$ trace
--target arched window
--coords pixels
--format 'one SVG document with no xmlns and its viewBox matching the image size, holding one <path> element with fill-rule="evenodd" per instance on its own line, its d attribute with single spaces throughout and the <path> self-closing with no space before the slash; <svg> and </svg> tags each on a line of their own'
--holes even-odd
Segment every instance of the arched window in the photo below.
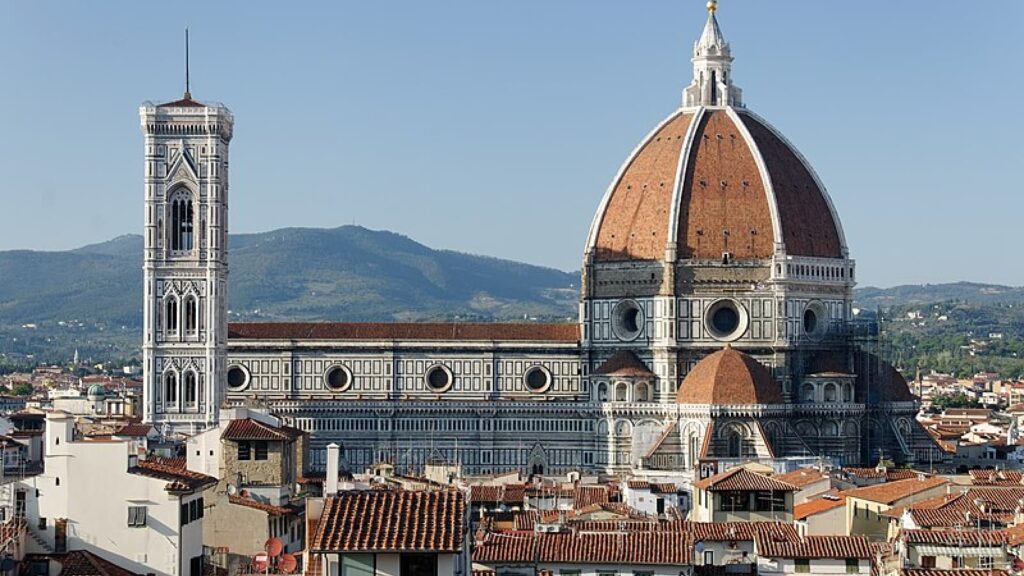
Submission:
<svg viewBox="0 0 1024 576">
<path fill-rule="evenodd" d="M 829 421 L 824 424 L 822 428 L 822 432 L 824 436 L 838 436 L 839 432 L 838 425 L 834 422 Z"/>
<path fill-rule="evenodd" d="M 636 402 L 650 402 L 650 397 L 649 388 L 646 383 L 641 382 L 636 385 L 635 390 L 634 398 Z"/>
<path fill-rule="evenodd" d="M 173 372 L 168 372 L 165 376 L 165 401 L 168 403 L 173 403 L 177 402 L 178 393 L 177 378 L 176 374 Z"/>
<path fill-rule="evenodd" d="M 194 223 L 193 206 L 191 193 L 184 189 L 180 189 L 172 195 L 169 203 L 170 217 L 170 246 L 172 251 L 191 251 L 193 247 L 193 235 Z"/>
<path fill-rule="evenodd" d="M 694 433 L 690 433 L 689 440 L 688 463 L 691 468 L 696 466 L 699 456 L 700 445 L 698 436 Z"/>
<path fill-rule="evenodd" d="M 805 383 L 802 388 L 802 397 L 805 402 L 815 402 L 815 389 L 813 385 L 809 383 Z"/>
<path fill-rule="evenodd" d="M 598 384 L 597 390 L 598 402 L 606 402 L 608 399 L 607 384 L 602 382 Z"/>
<path fill-rule="evenodd" d="M 836 385 L 832 383 L 827 383 L 824 388 L 824 402 L 837 402 L 837 392 Z"/>
<path fill-rule="evenodd" d="M 176 333 L 178 328 L 178 321 L 179 317 L 178 310 L 178 302 L 176 298 L 172 296 L 166 300 L 165 307 L 164 324 L 168 333 Z"/>
<path fill-rule="evenodd" d="M 197 299 L 193 296 L 188 296 L 184 302 L 185 324 L 185 330 L 189 333 L 194 333 L 197 331 L 198 323 L 198 310 Z"/>
<path fill-rule="evenodd" d="M 843 401 L 848 403 L 852 401 L 852 386 L 848 383 L 844 383 L 842 387 L 843 393 Z"/>
<path fill-rule="evenodd" d="M 627 385 L 624 383 L 618 383 L 615 388 L 615 402 L 627 402 L 628 389 Z"/>
<path fill-rule="evenodd" d="M 728 441 L 728 447 L 727 449 L 729 457 L 740 457 L 742 454 L 742 436 L 737 430 L 733 430 L 729 432 Z"/>
<path fill-rule="evenodd" d="M 184 380 L 185 390 L 184 394 L 186 403 L 191 404 L 195 403 L 197 398 L 197 391 L 196 374 L 192 371 L 188 371 L 185 375 Z"/>
</svg>

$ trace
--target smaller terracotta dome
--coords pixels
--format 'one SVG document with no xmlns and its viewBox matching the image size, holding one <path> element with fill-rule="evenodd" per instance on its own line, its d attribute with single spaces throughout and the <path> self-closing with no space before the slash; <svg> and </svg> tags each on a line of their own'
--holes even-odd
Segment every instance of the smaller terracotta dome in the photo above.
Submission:
<svg viewBox="0 0 1024 576">
<path fill-rule="evenodd" d="M 676 394 L 676 402 L 682 404 L 783 404 L 781 391 L 768 369 L 753 358 L 730 347 L 727 347 L 706 357 L 696 364 L 683 381 Z"/>
</svg>

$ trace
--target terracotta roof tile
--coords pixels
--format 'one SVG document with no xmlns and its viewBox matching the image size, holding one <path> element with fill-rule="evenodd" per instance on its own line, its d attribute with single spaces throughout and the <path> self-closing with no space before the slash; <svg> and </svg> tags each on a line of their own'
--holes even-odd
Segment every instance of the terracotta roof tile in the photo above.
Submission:
<svg viewBox="0 0 1024 576">
<path fill-rule="evenodd" d="M 968 470 L 973 484 L 977 486 L 1020 486 L 1024 477 L 1024 473 L 1019 470 L 976 470 Z"/>
<path fill-rule="evenodd" d="M 573 490 L 573 500 L 575 508 L 581 508 L 595 504 L 604 504 L 608 503 L 609 499 L 608 489 L 603 486 L 579 486 Z"/>
<path fill-rule="evenodd" d="M 766 126 L 749 114 L 741 111 L 740 117 L 753 138 L 767 168 L 774 192 L 779 217 L 782 227 L 782 235 L 787 254 L 805 256 L 829 258 L 842 258 L 842 247 L 838 227 L 826 200 L 825 191 L 820 189 L 811 172 L 793 149 Z"/>
<path fill-rule="evenodd" d="M 575 323 L 552 324 L 538 323 L 336 323 L 295 322 L 291 323 L 229 323 L 229 338 L 237 340 L 399 340 L 524 341 L 537 341 L 575 343 L 579 342 L 579 325 Z"/>
<path fill-rule="evenodd" d="M 888 482 L 849 490 L 844 493 L 847 498 L 853 497 L 890 505 L 904 498 L 948 484 L 947 480 L 937 477 L 932 477 L 921 479 L 915 478 Z"/>
<path fill-rule="evenodd" d="M 473 552 L 473 561 L 481 563 L 535 563 L 636 564 L 682 566 L 692 564 L 692 544 L 686 533 L 658 532 L 599 533 L 590 532 L 561 533 L 503 532 L 487 534 L 482 544 L 477 545 Z"/>
<path fill-rule="evenodd" d="M 900 569 L 900 576 L 1010 576 L 1010 572 L 1000 569 Z"/>
<path fill-rule="evenodd" d="M 129 424 L 118 429 L 113 435 L 117 436 L 138 437 L 143 437 L 148 436 L 149 433 L 154 430 L 153 425 L 143 424 Z"/>
<path fill-rule="evenodd" d="M 36 554 L 26 555 L 25 560 L 26 564 L 34 561 L 51 560 L 58 563 L 61 567 L 56 576 L 138 576 L 138 573 L 130 571 L 94 553 L 84 550 L 75 550 L 62 554 Z"/>
<path fill-rule="evenodd" d="M 778 480 L 772 477 L 752 472 L 740 466 L 704 479 L 694 483 L 694 487 L 712 492 L 729 491 L 798 491 L 797 487 L 789 483 Z"/>
<path fill-rule="evenodd" d="M 953 546 L 1001 546 L 1009 540 L 1006 532 L 1002 530 L 985 530 L 981 531 L 971 530 L 956 530 L 952 529 L 940 530 L 914 529 L 905 529 L 900 532 L 900 538 L 908 544 L 931 544 Z"/>
<path fill-rule="evenodd" d="M 301 514 L 305 509 L 300 506 L 279 506 L 257 501 L 250 498 L 239 496 L 229 495 L 229 503 L 247 507 L 262 511 L 273 516 L 284 516 Z"/>
<path fill-rule="evenodd" d="M 649 377 L 655 375 L 647 366 L 634 352 L 627 350 L 621 350 L 616 352 L 607 360 L 600 365 L 595 372 L 595 374 L 604 375 L 613 375 L 631 377 Z"/>
<path fill-rule="evenodd" d="M 844 496 L 840 496 L 835 498 L 820 498 L 803 503 L 795 506 L 793 514 L 795 520 L 802 520 L 814 515 L 840 507 L 845 506 L 846 501 Z"/>
<path fill-rule="evenodd" d="M 768 369 L 751 357 L 730 347 L 726 347 L 703 358 L 688 373 L 677 391 L 676 402 L 683 404 L 778 404 L 783 402 L 781 391 Z"/>
<path fill-rule="evenodd" d="M 782 540 L 769 537 L 759 536 L 756 540 L 757 552 L 759 556 L 770 558 L 848 558 L 871 559 L 873 555 L 867 537 L 863 536 L 808 536 L 795 540 Z"/>
<path fill-rule="evenodd" d="M 669 217 L 672 207 L 675 179 L 684 140 L 693 115 L 675 112 L 661 128 L 650 136 L 627 161 L 619 179 L 615 182 L 597 226 L 594 250 L 595 258 L 600 261 L 645 260 L 659 260 L 663 258 L 668 239 Z"/>
<path fill-rule="evenodd" d="M 421 551 L 456 552 L 462 549 L 465 526 L 465 500 L 461 492 L 453 491 L 392 491 L 365 490 L 344 492 L 326 499 L 321 517 L 308 549 L 315 552 L 350 552 Z"/>
<path fill-rule="evenodd" d="M 128 472 L 130 473 L 166 481 L 165 490 L 172 493 L 189 492 L 200 490 L 217 482 L 216 478 L 181 468 L 174 468 L 158 462 L 146 460 L 140 460 L 137 465 L 129 468 Z"/>
<path fill-rule="evenodd" d="M 826 475 L 812 468 L 801 468 L 785 474 L 772 476 L 778 480 L 792 484 L 798 488 L 802 488 L 808 485 L 828 478 Z"/>
<path fill-rule="evenodd" d="M 725 110 L 706 112 L 697 130 L 687 163 L 680 202 L 677 234 L 680 258 L 721 259 L 722 253 L 728 251 L 738 260 L 771 258 L 774 250 L 774 228 L 768 198 L 755 157 L 738 127 Z"/>
<path fill-rule="evenodd" d="M 247 440 L 267 440 L 290 441 L 298 437 L 297 431 L 291 428 L 274 426 L 257 420 L 249 419 L 238 419 L 230 422 L 221 435 L 222 440 L 238 441 Z"/>
<path fill-rule="evenodd" d="M 175 101 L 159 104 L 158 103 L 157 107 L 204 107 L 207 105 L 194 100 L 190 97 L 187 96 L 183 98 Z"/>
</svg>

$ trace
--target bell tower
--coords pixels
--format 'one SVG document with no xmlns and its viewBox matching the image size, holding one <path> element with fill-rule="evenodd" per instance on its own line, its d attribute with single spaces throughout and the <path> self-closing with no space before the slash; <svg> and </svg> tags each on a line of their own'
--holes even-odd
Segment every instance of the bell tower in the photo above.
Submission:
<svg viewBox="0 0 1024 576">
<path fill-rule="evenodd" d="M 143 338 L 144 420 L 162 430 L 192 434 L 214 424 L 223 397 L 227 335 L 227 250 L 229 145 L 233 132 L 233 115 L 224 105 L 193 100 L 187 81 L 182 99 L 162 104 L 145 103 L 140 109 L 141 128 L 144 134 L 144 333 Z"/>
</svg>

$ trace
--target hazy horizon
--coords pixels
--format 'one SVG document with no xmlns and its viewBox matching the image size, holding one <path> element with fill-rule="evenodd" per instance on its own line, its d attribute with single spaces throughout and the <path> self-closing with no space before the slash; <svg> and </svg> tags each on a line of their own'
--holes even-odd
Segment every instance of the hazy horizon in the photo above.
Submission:
<svg viewBox="0 0 1024 576">
<path fill-rule="evenodd" d="M 426 245 L 569 270 L 578 269 L 588 228 L 607 185 L 631 150 L 650 129 L 678 106 L 681 90 L 690 82 L 690 51 L 707 17 L 702 2 L 621 3 L 608 1 L 481 3 L 464 0 L 434 3 L 256 5 L 183 1 L 176 15 L 157 5 L 129 3 L 0 4 L 0 58 L 11 84 L 0 95 L 7 135 L 0 144 L 5 226 L 0 227 L 0 249 L 70 249 L 142 230 L 142 139 L 136 113 L 141 102 L 176 100 L 182 93 L 182 32 L 189 25 L 192 35 L 192 92 L 196 99 L 226 102 L 237 118 L 231 161 L 231 233 L 249 233 L 288 227 L 334 227 L 351 223 L 400 233 Z M 784 133 L 816 168 L 838 209 L 862 287 L 944 283 L 958 280 L 1024 286 L 1024 264 L 1018 230 L 1024 199 L 1012 170 L 1024 155 L 1024 119 L 992 110 L 1024 89 L 1013 58 L 1024 52 L 1024 3 L 1005 0 L 976 5 L 941 3 L 918 5 L 873 1 L 853 3 L 726 1 L 721 2 L 718 19 L 735 57 L 733 77 L 748 106 Z"/>
</svg>

